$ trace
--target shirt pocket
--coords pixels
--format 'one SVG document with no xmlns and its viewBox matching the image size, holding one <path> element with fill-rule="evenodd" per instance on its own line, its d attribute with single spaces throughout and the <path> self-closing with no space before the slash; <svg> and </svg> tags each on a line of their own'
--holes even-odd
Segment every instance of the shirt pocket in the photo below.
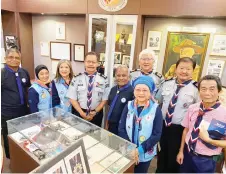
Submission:
<svg viewBox="0 0 226 174">
<path fill-rule="evenodd" d="M 97 87 L 94 89 L 96 94 L 97 99 L 96 97 L 97 101 L 101 101 L 102 98 L 104 93 L 104 88 Z"/>
<path fill-rule="evenodd" d="M 194 99 L 194 94 L 190 93 L 185 93 L 187 94 L 183 94 L 181 97 L 181 103 L 180 101 L 181 105 L 182 108 L 187 108 L 192 104 L 193 104 L 195 100 Z"/>
<path fill-rule="evenodd" d="M 78 98 L 87 98 L 87 94 L 86 87 L 84 86 L 78 86 L 77 88 L 77 92 Z"/>
<path fill-rule="evenodd" d="M 171 97 L 171 93 L 172 93 L 169 88 L 165 88 L 164 90 L 163 88 L 162 95 L 163 99 L 163 103 L 166 103 L 170 101 Z"/>
</svg>

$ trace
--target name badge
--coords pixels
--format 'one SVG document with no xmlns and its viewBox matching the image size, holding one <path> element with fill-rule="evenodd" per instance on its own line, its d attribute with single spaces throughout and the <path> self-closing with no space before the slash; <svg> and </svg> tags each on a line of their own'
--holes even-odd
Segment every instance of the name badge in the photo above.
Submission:
<svg viewBox="0 0 226 174">
<path fill-rule="evenodd" d="M 22 78 L 22 82 L 25 83 L 26 81 L 26 79 L 24 78 Z"/>
<path fill-rule="evenodd" d="M 127 102 L 126 101 L 126 98 L 122 98 L 121 101 L 123 103 Z"/>
</svg>

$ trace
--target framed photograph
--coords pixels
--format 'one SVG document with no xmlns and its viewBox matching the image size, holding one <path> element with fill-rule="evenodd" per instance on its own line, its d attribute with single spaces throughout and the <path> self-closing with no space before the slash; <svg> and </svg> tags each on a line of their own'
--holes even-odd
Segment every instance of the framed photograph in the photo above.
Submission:
<svg viewBox="0 0 226 174">
<path fill-rule="evenodd" d="M 219 77 L 220 78 L 222 77 L 223 69 L 224 69 L 225 61 L 223 60 L 217 60 L 211 59 L 213 60 L 209 60 L 207 70 L 207 75 L 215 75 Z"/>
<path fill-rule="evenodd" d="M 122 62 L 122 53 L 120 52 L 115 52 L 114 55 L 114 64 L 121 64 Z"/>
<path fill-rule="evenodd" d="M 65 40 L 65 23 L 63 22 L 56 22 L 56 40 Z"/>
<path fill-rule="evenodd" d="M 83 62 L 84 61 L 85 53 L 85 45 L 83 44 L 74 44 L 74 61 L 79 61 Z"/>
<path fill-rule="evenodd" d="M 53 59 L 60 60 L 62 59 L 71 60 L 71 43 L 63 42 L 55 42 L 51 41 L 50 44 L 50 58 Z"/>
<path fill-rule="evenodd" d="M 162 72 L 166 79 L 167 79 L 171 78 L 175 76 L 176 63 L 179 58 L 185 57 L 189 57 L 193 58 L 196 62 L 197 64 L 192 77 L 194 81 L 195 79 L 197 82 L 201 74 L 204 61 L 206 54 L 206 50 L 208 45 L 209 39 L 209 34 L 204 33 L 172 32 L 168 32 L 167 43 L 165 53 L 164 63 Z"/>
<path fill-rule="evenodd" d="M 11 47 L 11 43 L 16 43 L 17 41 L 16 42 L 16 37 L 12 35 L 5 35 L 5 46 L 6 50 L 10 48 Z"/>
<path fill-rule="evenodd" d="M 64 158 L 67 169 L 69 174 L 80 173 L 88 173 L 87 171 L 87 167 L 86 167 L 84 158 L 84 154 L 81 147 L 79 147 L 67 156 Z"/>
<path fill-rule="evenodd" d="M 102 62 L 106 61 L 105 60 L 105 53 L 100 53 L 100 57 L 99 61 Z"/>
<path fill-rule="evenodd" d="M 129 67 L 130 61 L 130 56 L 127 55 L 123 55 L 122 60 L 122 65 L 127 65 L 125 66 Z"/>
<path fill-rule="evenodd" d="M 147 44 L 147 48 L 149 48 L 153 50 L 160 50 L 161 38 L 161 32 L 159 31 L 149 31 L 148 33 Z"/>
<path fill-rule="evenodd" d="M 221 56 L 226 56 L 226 34 L 215 34 L 214 37 L 212 46 L 212 50 L 210 54 L 210 55 Z"/>
</svg>

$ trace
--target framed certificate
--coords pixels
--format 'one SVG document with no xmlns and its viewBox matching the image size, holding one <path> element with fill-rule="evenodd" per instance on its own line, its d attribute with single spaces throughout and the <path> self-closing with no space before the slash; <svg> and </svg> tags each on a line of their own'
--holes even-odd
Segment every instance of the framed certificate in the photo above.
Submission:
<svg viewBox="0 0 226 174">
<path fill-rule="evenodd" d="M 50 58 L 53 59 L 60 60 L 62 59 L 71 60 L 71 43 L 65 42 L 52 42 L 51 40 L 50 45 Z"/>
<path fill-rule="evenodd" d="M 85 57 L 85 45 L 83 44 L 74 44 L 74 61 L 79 61 L 83 62 Z"/>
</svg>

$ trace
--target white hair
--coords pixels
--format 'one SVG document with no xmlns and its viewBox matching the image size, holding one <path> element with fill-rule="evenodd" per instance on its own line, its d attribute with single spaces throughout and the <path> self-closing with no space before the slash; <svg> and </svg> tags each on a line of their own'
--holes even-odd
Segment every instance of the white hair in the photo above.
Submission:
<svg viewBox="0 0 226 174">
<path fill-rule="evenodd" d="M 116 68 L 115 72 L 116 74 L 118 70 L 121 69 L 125 69 L 129 72 L 128 73 L 129 76 L 130 72 L 129 68 L 125 65 L 120 65 Z"/>
<path fill-rule="evenodd" d="M 147 54 L 147 55 L 151 55 L 154 59 L 156 62 L 156 58 L 155 53 L 152 49 L 145 49 L 141 51 L 139 55 L 139 61 L 141 59 L 142 55 Z"/>
</svg>

